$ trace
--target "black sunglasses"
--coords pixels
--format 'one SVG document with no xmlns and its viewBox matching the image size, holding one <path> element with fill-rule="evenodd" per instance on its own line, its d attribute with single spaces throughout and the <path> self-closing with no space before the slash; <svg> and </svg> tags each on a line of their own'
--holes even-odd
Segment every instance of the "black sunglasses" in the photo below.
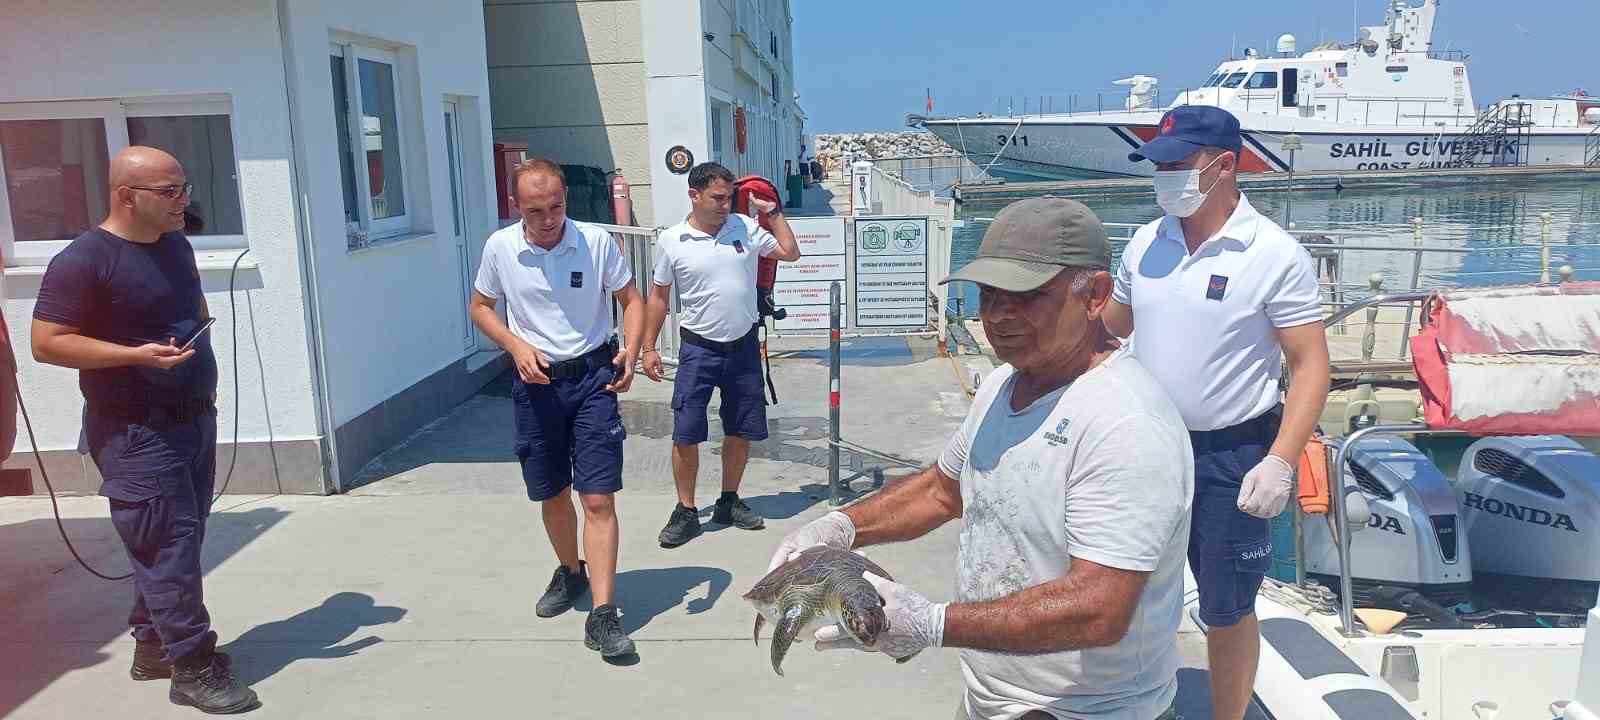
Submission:
<svg viewBox="0 0 1600 720">
<path fill-rule="evenodd" d="M 193 183 L 186 183 L 180 186 L 151 187 L 143 186 L 127 186 L 132 189 L 143 190 L 153 192 L 167 199 L 175 199 L 182 196 L 191 195 L 193 188 Z"/>
</svg>

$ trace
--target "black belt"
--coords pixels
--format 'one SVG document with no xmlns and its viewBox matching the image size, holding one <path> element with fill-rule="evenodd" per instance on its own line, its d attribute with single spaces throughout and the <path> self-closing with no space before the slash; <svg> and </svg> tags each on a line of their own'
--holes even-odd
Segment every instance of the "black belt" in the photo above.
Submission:
<svg viewBox="0 0 1600 720">
<path fill-rule="evenodd" d="M 188 422 L 212 413 L 215 409 L 215 404 L 208 398 L 197 398 L 172 404 L 156 404 L 114 403 L 104 406 L 104 411 L 109 415 L 123 421 L 155 424 Z"/>
<path fill-rule="evenodd" d="M 553 380 L 583 377 L 596 368 L 609 365 L 615 354 L 609 343 L 578 357 L 562 361 L 552 362 L 544 372 L 549 379 Z"/>
<path fill-rule="evenodd" d="M 733 351 L 743 343 L 755 336 L 757 329 L 761 326 L 758 321 L 743 337 L 730 341 L 717 341 L 708 339 L 685 328 L 680 327 L 680 336 L 683 342 L 716 351 L 725 354 Z"/>
</svg>

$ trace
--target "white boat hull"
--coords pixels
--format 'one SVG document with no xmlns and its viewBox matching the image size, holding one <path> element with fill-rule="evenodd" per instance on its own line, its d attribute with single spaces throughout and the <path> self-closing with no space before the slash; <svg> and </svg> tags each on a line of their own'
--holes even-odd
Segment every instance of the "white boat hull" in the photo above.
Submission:
<svg viewBox="0 0 1600 720">
<path fill-rule="evenodd" d="M 1023 118 L 929 119 L 922 125 L 992 174 L 1014 179 L 1075 179 L 1098 176 L 1151 176 L 1153 164 L 1128 160 L 1128 154 L 1155 136 L 1159 112 Z M 1240 171 L 1246 173 L 1287 172 L 1293 167 L 1294 172 L 1347 171 L 1386 171 L 1401 174 L 1417 169 L 1487 167 L 1495 163 L 1490 153 L 1467 157 L 1462 154 L 1465 128 L 1459 127 L 1430 132 L 1417 128 L 1372 128 L 1358 133 L 1335 129 L 1301 130 L 1280 122 L 1266 122 L 1267 127 L 1244 127 Z M 1544 130 L 1526 135 L 1519 164 L 1583 166 L 1588 133 L 1574 129 L 1568 132 Z M 1291 131 L 1301 136 L 1302 148 L 1292 154 L 1282 150 L 1283 137 Z M 1499 149 L 1508 161 L 1516 147 L 1508 141 Z"/>
</svg>

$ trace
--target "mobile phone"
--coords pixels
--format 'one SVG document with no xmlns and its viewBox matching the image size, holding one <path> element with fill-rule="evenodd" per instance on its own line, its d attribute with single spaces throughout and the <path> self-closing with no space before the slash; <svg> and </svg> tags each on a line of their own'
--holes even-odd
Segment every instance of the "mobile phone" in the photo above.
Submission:
<svg viewBox="0 0 1600 720">
<path fill-rule="evenodd" d="M 216 317 L 212 317 L 205 320 L 184 342 L 179 348 L 180 352 L 188 351 L 198 339 L 200 335 L 209 329 L 216 321 Z"/>
</svg>

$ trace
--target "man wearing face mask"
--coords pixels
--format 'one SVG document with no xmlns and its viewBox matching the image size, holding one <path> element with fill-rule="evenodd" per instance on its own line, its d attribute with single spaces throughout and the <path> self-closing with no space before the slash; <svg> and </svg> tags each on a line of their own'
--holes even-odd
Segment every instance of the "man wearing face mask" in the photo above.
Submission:
<svg viewBox="0 0 1600 720">
<path fill-rule="evenodd" d="M 1157 136 L 1129 156 L 1131 161 L 1154 161 L 1156 199 L 1167 215 L 1137 230 L 1125 251 L 1103 321 L 1112 334 L 1126 338 L 1137 328 L 1133 351 L 1175 401 L 1190 432 L 1195 459 L 1195 487 L 1188 558 L 1199 588 L 1200 618 L 1206 624 L 1214 719 L 1240 720 L 1250 701 L 1259 654 L 1259 631 L 1253 601 L 1272 560 L 1268 521 L 1282 511 L 1292 494 L 1293 468 L 1322 411 L 1328 389 L 1328 355 L 1315 276 L 1309 254 L 1283 229 L 1256 211 L 1236 187 L 1242 144 L 1238 120 L 1224 109 L 1206 106 L 1180 106 L 1163 115 Z M 1280 351 L 1287 360 L 1292 376 L 1286 398 L 1280 399 Z"/>
</svg>

